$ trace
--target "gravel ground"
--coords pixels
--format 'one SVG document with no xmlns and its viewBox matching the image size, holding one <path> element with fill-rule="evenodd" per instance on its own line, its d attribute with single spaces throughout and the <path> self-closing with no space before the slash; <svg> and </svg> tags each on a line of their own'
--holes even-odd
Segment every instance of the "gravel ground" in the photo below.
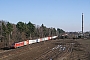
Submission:
<svg viewBox="0 0 90 60">
<path fill-rule="evenodd" d="M 90 43 L 87 43 L 89 41 L 85 40 L 88 41 L 86 43 L 86 45 L 84 41 L 83 43 L 84 40 L 72 40 L 66 39 L 64 40 L 51 40 L 47 41 L 34 44 L 33 44 L 26 46 L 15 49 L 4 51 L 3 50 L 1 54 L 0 52 L 0 60 L 90 60 L 89 57 L 90 55 L 88 51 L 90 51 L 89 48 L 90 44 L 89 46 Z M 62 50 L 61 47 L 62 47 L 64 48 L 65 46 L 65 50 Z M 87 45 L 87 49 L 86 47 Z"/>
</svg>

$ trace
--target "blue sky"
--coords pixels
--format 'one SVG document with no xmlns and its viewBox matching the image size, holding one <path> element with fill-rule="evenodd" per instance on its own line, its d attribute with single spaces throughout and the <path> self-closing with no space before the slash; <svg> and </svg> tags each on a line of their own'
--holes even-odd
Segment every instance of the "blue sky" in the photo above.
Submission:
<svg viewBox="0 0 90 60">
<path fill-rule="evenodd" d="M 37 25 L 41 25 L 43 23 L 45 26 L 50 27 L 60 28 L 66 31 L 81 31 L 81 16 L 83 12 L 84 14 L 84 31 L 90 31 L 90 0 L 0 0 L 0 20 L 3 20 L 8 21 L 12 23 L 16 23 L 15 24 L 20 21 L 25 22 L 26 22 L 26 23 L 30 21 L 35 24 Z"/>
</svg>

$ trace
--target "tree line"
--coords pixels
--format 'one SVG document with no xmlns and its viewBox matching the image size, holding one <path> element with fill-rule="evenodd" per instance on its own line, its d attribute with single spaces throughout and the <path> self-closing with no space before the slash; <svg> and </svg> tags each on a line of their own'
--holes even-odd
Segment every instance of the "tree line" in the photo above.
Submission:
<svg viewBox="0 0 90 60">
<path fill-rule="evenodd" d="M 37 25 L 34 24 L 29 21 L 28 23 L 21 22 L 21 21 L 16 24 L 13 24 L 9 22 L 1 21 L 0 22 L 0 31 L 1 35 L 0 33 L 1 41 L 12 42 L 16 42 L 23 41 L 29 39 L 44 38 L 42 37 L 52 36 L 59 35 L 63 33 L 65 33 L 65 31 L 59 28 L 56 29 L 52 27 L 50 28 L 46 27 L 43 23 L 41 26 Z"/>
</svg>

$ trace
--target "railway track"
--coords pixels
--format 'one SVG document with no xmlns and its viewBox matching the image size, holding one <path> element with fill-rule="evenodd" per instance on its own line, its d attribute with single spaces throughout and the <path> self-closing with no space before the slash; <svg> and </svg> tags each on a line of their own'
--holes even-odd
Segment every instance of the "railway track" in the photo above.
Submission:
<svg viewBox="0 0 90 60">
<path fill-rule="evenodd" d="M 12 50 L 0 50 L 0 54 L 3 53 L 8 52 L 13 50 L 15 49 L 10 49 Z"/>
<path fill-rule="evenodd" d="M 65 58 L 69 55 L 71 54 L 72 46 L 71 46 L 71 43 L 68 44 L 66 46 L 64 45 L 67 48 L 64 51 L 60 51 L 60 47 L 56 49 L 54 49 L 53 48 L 45 52 L 42 55 L 36 58 L 35 58 L 35 60 L 56 60 L 57 57 L 58 57 L 63 60 Z M 65 57 L 63 58 L 63 57 Z M 53 50 L 52 49 L 53 49 Z"/>
<path fill-rule="evenodd" d="M 67 49 L 63 51 L 59 49 L 61 48 L 57 46 L 56 48 L 55 46 L 53 50 L 53 48 L 45 52 L 40 56 L 34 59 L 37 60 L 48 60 L 56 58 L 59 54 L 63 54 L 63 52 L 64 52 L 68 49 L 66 48 Z"/>
<path fill-rule="evenodd" d="M 61 48 L 60 44 L 61 46 L 61 42 L 57 40 L 58 41 L 55 40 L 52 42 L 53 41 L 49 42 L 47 41 L 45 44 L 44 42 L 37 44 L 39 43 L 30 45 L 23 47 L 21 47 L 12 51 L 8 51 L 8 50 L 5 52 L 0 53 L 0 60 L 13 60 L 11 59 L 18 60 L 26 60 L 24 59 L 29 60 L 26 58 L 30 58 L 30 60 L 51 60 L 49 59 L 53 60 L 57 60 L 58 57 L 62 58 L 69 55 L 70 53 L 71 47 L 70 43 L 68 43 L 66 44 L 65 42 L 65 45 L 62 44 L 63 49 L 65 47 L 67 48 L 65 50 L 61 50 L 60 46 Z M 57 43 L 58 42 L 58 44 L 54 44 Z M 51 44 L 51 48 L 50 46 Z M 37 49 L 39 50 L 36 50 Z"/>
<path fill-rule="evenodd" d="M 16 50 L 20 50 L 17 52 L 14 49 L 13 52 L 10 52 L 10 51 L 12 51 L 12 50 L 7 50 L 0 53 L 0 55 L 2 55 L 2 57 L 0 57 L 0 60 L 4 59 L 3 60 L 7 60 L 8 57 L 8 60 L 13 58 L 13 57 L 22 55 L 28 52 L 25 52 L 28 48 L 22 51 L 22 49 L 21 48 L 17 48 Z M 32 50 L 32 47 L 29 48 L 29 50 Z M 18 53 L 18 55 L 15 55 L 15 53 L 14 52 Z M 37 46 L 37 47 L 40 47 L 40 46 Z M 35 46 L 34 48 L 36 48 Z M 10 53 L 9 52 L 10 52 Z M 5 54 L 4 54 L 5 53 Z M 6 55 L 7 54 L 7 55 Z"/>
<path fill-rule="evenodd" d="M 22 56 L 20 55 L 28 54 L 32 49 L 39 48 L 43 48 L 43 46 L 42 46 L 44 42 L 40 43 L 39 43 L 41 45 L 38 45 L 38 42 L 37 45 L 37 47 L 35 44 L 26 46 L 24 47 L 22 47 L 15 49 L 14 48 L 12 52 L 12 50 L 8 50 L 0 52 L 0 60 L 9 60 L 14 58 L 15 57 Z M 49 47 L 42 49 L 43 50 L 47 50 L 48 48 Z M 17 53 L 18 55 L 15 54 Z M 25 47 L 26 47 L 26 48 L 25 49 Z M 22 49 L 23 49 L 23 50 L 22 51 Z M 17 51 L 17 50 L 18 50 L 19 51 Z M 27 51 L 27 52 L 26 53 L 26 51 Z"/>
</svg>

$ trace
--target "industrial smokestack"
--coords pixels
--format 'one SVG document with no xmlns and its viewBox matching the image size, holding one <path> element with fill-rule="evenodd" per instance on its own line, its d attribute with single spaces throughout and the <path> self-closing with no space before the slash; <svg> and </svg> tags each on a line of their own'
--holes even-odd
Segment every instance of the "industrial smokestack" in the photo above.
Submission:
<svg viewBox="0 0 90 60">
<path fill-rule="evenodd" d="M 83 12 L 82 14 L 82 35 L 83 33 Z"/>
</svg>

